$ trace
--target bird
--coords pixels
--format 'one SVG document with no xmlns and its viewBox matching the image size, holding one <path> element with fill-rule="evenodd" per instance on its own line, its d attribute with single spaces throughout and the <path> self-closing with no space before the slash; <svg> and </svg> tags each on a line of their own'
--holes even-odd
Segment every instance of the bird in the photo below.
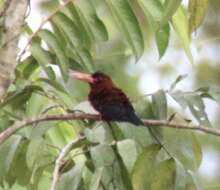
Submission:
<svg viewBox="0 0 220 190">
<path fill-rule="evenodd" d="M 87 82 L 90 86 L 90 91 L 88 97 L 89 101 L 94 109 L 100 113 L 101 120 L 105 121 L 109 123 L 113 121 L 120 122 L 127 122 L 132 124 L 136 126 L 143 126 L 145 125 L 141 119 L 136 115 L 135 110 L 126 94 L 118 87 L 115 85 L 110 76 L 102 72 L 98 71 L 91 74 L 77 71 L 70 71 L 70 77 L 79 80 Z M 168 155 L 170 155 L 169 151 L 165 148 L 150 128 L 148 128 L 151 135 L 161 146 L 166 151 Z"/>
<path fill-rule="evenodd" d="M 144 124 L 138 116 L 137 116 L 133 107 L 125 93 L 114 84 L 111 78 L 107 75 L 101 72 L 96 72 L 92 74 L 90 74 L 79 72 L 73 71 L 72 73 L 71 71 L 71 76 L 76 79 L 88 82 L 90 86 L 90 90 L 89 95 L 88 97 L 89 101 L 94 109 L 99 112 L 100 115 L 102 120 L 108 122 L 114 121 L 121 122 L 128 122 L 133 124 L 137 126 L 141 125 L 145 125 Z"/>
</svg>

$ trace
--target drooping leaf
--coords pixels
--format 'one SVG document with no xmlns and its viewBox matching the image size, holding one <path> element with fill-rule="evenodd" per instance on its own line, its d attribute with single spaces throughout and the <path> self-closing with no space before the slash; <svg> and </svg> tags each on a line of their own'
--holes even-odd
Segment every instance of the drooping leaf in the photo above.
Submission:
<svg viewBox="0 0 220 190">
<path fill-rule="evenodd" d="M 160 28 L 160 24 L 163 18 L 163 7 L 160 1 L 161 0 L 147 0 L 149 1 L 142 0 L 138 0 L 138 1 L 140 5 L 144 11 L 144 12 L 148 18 L 148 19 L 152 25 L 154 30 L 155 31 L 156 31 Z"/>
<path fill-rule="evenodd" d="M 92 57 L 89 51 L 82 47 L 83 43 L 83 40 L 80 31 L 79 31 L 77 26 L 71 21 L 71 19 L 66 16 L 62 13 L 57 13 L 53 18 L 54 24 L 57 25 L 61 32 L 62 31 L 66 36 L 69 43 L 70 41 L 71 47 L 70 49 L 74 52 L 71 54 L 75 55 L 80 63 L 85 65 L 87 67 L 88 71 L 92 72 L 94 71 Z"/>
<path fill-rule="evenodd" d="M 169 42 L 170 33 L 170 29 L 169 24 L 165 25 L 164 27 L 157 30 L 155 35 L 156 39 L 157 46 L 159 53 L 160 58 L 162 58 L 168 46 Z"/>
<path fill-rule="evenodd" d="M 0 108 L 5 106 L 6 105 L 11 104 L 14 108 L 18 108 L 23 106 L 24 104 L 30 97 L 33 92 L 39 91 L 43 92 L 43 90 L 40 86 L 34 85 L 29 85 L 22 89 L 15 91 L 12 92 L 8 94 L 8 95 L 0 105 Z"/>
<path fill-rule="evenodd" d="M 189 107 L 190 110 L 193 115 L 197 120 L 200 124 L 207 126 L 211 126 L 211 124 L 209 120 L 205 110 L 205 106 L 203 101 L 201 97 L 199 95 L 195 94 L 188 94 L 190 95 L 186 95 L 185 98 Z"/>
<path fill-rule="evenodd" d="M 119 141 L 117 144 L 117 149 L 128 171 L 131 172 L 133 168 L 133 167 L 138 155 L 136 145 L 134 141 L 130 139 L 126 139 L 126 140 Z"/>
<path fill-rule="evenodd" d="M 180 39 L 184 48 L 186 55 L 187 55 L 190 62 L 193 63 L 193 57 L 190 48 L 190 38 L 188 34 L 189 34 L 189 29 L 187 17 L 186 12 L 183 8 L 183 7 L 180 6 L 175 13 L 172 19 L 172 23 L 174 28 Z"/>
<path fill-rule="evenodd" d="M 100 184 L 101 182 L 101 178 L 103 174 L 103 169 L 105 168 L 102 167 L 100 168 L 98 168 L 93 175 L 91 181 L 90 185 L 89 190 L 94 190 L 99 189 Z"/>
<path fill-rule="evenodd" d="M 192 147 L 194 155 L 196 168 L 197 169 L 200 167 L 202 160 L 203 155 L 202 150 L 200 143 L 197 138 L 195 134 L 193 132 L 192 135 Z"/>
<path fill-rule="evenodd" d="M 183 92 L 179 90 L 176 91 L 168 94 L 184 109 L 187 107 L 187 101 L 186 101 L 184 96 L 184 92 Z"/>
<path fill-rule="evenodd" d="M 95 7 L 91 1 L 83 0 L 81 0 L 79 4 L 78 5 L 81 10 L 81 11 L 77 13 L 81 13 L 80 18 L 82 18 L 83 20 L 85 25 L 83 26 L 87 26 L 87 30 L 92 31 L 92 35 L 93 35 L 96 41 L 104 41 L 108 40 L 108 32 L 104 24 L 100 18 L 98 16 L 96 12 Z M 85 10 L 87 11 L 82 11 Z M 84 20 L 83 17 L 85 18 Z"/>
<path fill-rule="evenodd" d="M 81 184 L 82 179 L 82 175 L 84 164 L 83 162 L 80 162 L 76 164 L 71 170 L 67 172 L 62 175 L 59 181 L 58 188 L 60 190 L 78 190 Z"/>
<path fill-rule="evenodd" d="M 163 26 L 171 19 L 173 15 L 181 4 L 182 0 L 165 0 L 164 6 L 163 6 L 164 8 L 163 17 L 161 21 L 160 25 Z"/>
<path fill-rule="evenodd" d="M 186 73 L 185 75 L 179 75 L 171 85 L 169 91 L 171 91 L 175 88 L 177 84 L 187 77 Z"/>
<path fill-rule="evenodd" d="M 151 190 L 175 190 L 175 186 L 176 172 L 176 167 L 175 160 L 172 158 L 164 161 L 163 161 L 155 168 L 154 173 L 152 179 Z"/>
<path fill-rule="evenodd" d="M 59 44 L 56 38 L 53 33 L 48 30 L 44 29 L 37 34 L 48 44 L 48 45 L 55 53 L 58 59 L 58 63 L 62 74 L 65 81 L 68 79 L 68 74 L 69 62 L 66 56 L 64 51 Z"/>
<path fill-rule="evenodd" d="M 77 6 L 77 5 L 72 2 L 71 2 L 65 7 L 64 12 L 70 17 L 77 27 L 80 32 L 83 43 L 80 45 L 83 45 L 89 49 L 91 48 L 91 44 L 93 40 L 93 36 L 92 32 L 88 29 L 90 27 L 87 24 L 86 19 L 81 15 L 83 15 L 81 11 Z"/>
<path fill-rule="evenodd" d="M 132 172 L 132 182 L 134 190 L 141 190 L 150 189 L 150 183 L 149 179 L 152 173 L 152 169 L 153 169 L 156 162 L 156 157 L 161 148 L 159 145 L 151 145 L 147 147 L 143 150 L 143 151 L 139 156 L 136 161 Z"/>
<path fill-rule="evenodd" d="M 33 41 L 31 46 L 30 50 L 33 56 L 38 62 L 46 73 L 48 77 L 52 80 L 53 80 L 53 77 L 52 77 L 50 72 L 48 71 L 47 66 L 48 65 L 51 63 L 51 59 L 48 53 L 42 48 L 40 44 Z"/>
<path fill-rule="evenodd" d="M 10 169 L 10 168 L 12 165 L 13 160 L 15 157 L 17 149 L 22 138 L 20 137 L 22 136 L 15 135 L 11 137 L 5 142 L 5 143 L 0 146 L 0 179 L 0 183 L 5 176 L 6 176 Z"/>
<path fill-rule="evenodd" d="M 101 144 L 97 146 L 92 148 L 91 151 L 91 155 L 95 165 L 97 167 L 109 166 L 114 163 L 115 157 L 114 153 L 112 149 L 109 145 L 103 144 Z"/>
<path fill-rule="evenodd" d="M 55 80 L 50 80 L 46 78 L 40 78 L 35 82 L 43 82 L 49 85 L 57 90 L 62 91 L 60 92 L 66 93 L 66 91 L 64 87 L 59 82 Z"/>
<path fill-rule="evenodd" d="M 167 118 L 167 101 L 165 92 L 162 90 L 157 91 L 155 94 L 152 95 L 152 103 L 154 115 L 159 119 L 164 120 L 168 119 Z"/>
<path fill-rule="evenodd" d="M 74 22 L 64 14 L 59 12 L 55 15 L 54 15 L 53 19 L 52 19 L 55 25 L 56 25 L 64 31 L 70 41 L 75 48 L 76 48 L 82 44 L 82 41 L 80 32 Z"/>
<path fill-rule="evenodd" d="M 207 0 L 190 0 L 189 2 L 188 9 L 190 17 L 189 18 L 189 35 L 199 27 L 203 21 L 207 12 L 208 6 L 209 1 Z"/>
<path fill-rule="evenodd" d="M 114 17 L 126 39 L 134 54 L 136 58 L 136 60 L 139 59 L 143 52 L 144 48 L 144 42 L 140 26 L 136 17 L 134 13 L 127 0 L 109 0 L 107 2 Z"/>
<path fill-rule="evenodd" d="M 35 59 L 34 60 L 33 56 L 29 56 L 31 57 L 29 58 L 30 59 L 23 61 L 27 63 L 23 63 L 26 65 L 23 70 L 23 74 L 25 78 L 25 79 L 29 79 L 35 72 L 39 67 L 39 65 Z"/>
</svg>

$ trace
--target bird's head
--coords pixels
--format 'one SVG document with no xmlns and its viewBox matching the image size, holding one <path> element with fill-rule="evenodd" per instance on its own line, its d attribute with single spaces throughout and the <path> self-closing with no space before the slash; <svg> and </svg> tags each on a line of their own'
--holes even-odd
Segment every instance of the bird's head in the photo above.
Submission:
<svg viewBox="0 0 220 190">
<path fill-rule="evenodd" d="M 110 77 L 107 75 L 101 72 L 96 72 L 92 74 L 84 73 L 76 71 L 72 71 L 71 70 L 70 75 L 72 78 L 87 82 L 89 83 L 91 87 L 102 86 L 113 86 L 113 83 Z"/>
</svg>

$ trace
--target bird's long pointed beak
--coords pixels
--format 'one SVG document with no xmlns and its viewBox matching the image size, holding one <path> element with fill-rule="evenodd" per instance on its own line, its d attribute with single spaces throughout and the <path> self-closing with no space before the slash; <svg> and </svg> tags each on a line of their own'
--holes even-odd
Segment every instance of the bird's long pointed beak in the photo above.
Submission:
<svg viewBox="0 0 220 190">
<path fill-rule="evenodd" d="M 76 71 L 70 71 L 69 77 L 70 75 L 70 77 L 75 79 L 84 81 L 89 83 L 93 83 L 94 81 L 94 80 L 91 74 L 84 73 Z"/>
</svg>

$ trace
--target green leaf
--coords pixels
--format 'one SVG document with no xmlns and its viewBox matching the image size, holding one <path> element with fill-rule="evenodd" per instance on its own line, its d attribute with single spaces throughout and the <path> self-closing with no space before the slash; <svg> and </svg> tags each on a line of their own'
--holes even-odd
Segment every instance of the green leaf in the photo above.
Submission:
<svg viewBox="0 0 220 190">
<path fill-rule="evenodd" d="M 33 41 L 30 49 L 31 53 L 33 56 L 41 66 L 46 73 L 48 77 L 52 80 L 53 80 L 53 79 L 50 72 L 48 71 L 47 66 L 48 65 L 51 63 L 51 59 L 48 53 L 42 48 L 38 42 L 37 43 Z"/>
<path fill-rule="evenodd" d="M 179 90 L 176 91 L 168 94 L 184 109 L 186 109 L 187 105 L 187 101 L 186 101 L 184 96 L 184 92 L 183 92 Z"/>
<path fill-rule="evenodd" d="M 53 18 L 54 24 L 57 25 L 61 32 L 62 31 L 67 37 L 69 43 L 70 41 L 71 45 L 71 49 L 77 57 L 79 60 L 79 62 L 84 64 L 90 72 L 94 71 L 93 67 L 92 66 L 93 64 L 92 57 L 89 51 L 84 48 L 82 48 L 78 47 L 83 45 L 83 40 L 81 36 L 81 34 L 77 27 L 72 21 L 71 19 L 66 16 L 62 13 L 57 13 Z"/>
<path fill-rule="evenodd" d="M 32 93 L 36 91 L 43 91 L 43 90 L 40 86 L 34 85 L 30 85 L 20 90 L 18 90 L 8 94 L 8 95 L 0 105 L 0 108 L 5 106 L 9 104 L 11 104 L 14 108 L 18 108 L 22 106 L 24 106 L 25 102 L 30 98 Z"/>
<path fill-rule="evenodd" d="M 162 58 L 168 46 L 170 33 L 170 28 L 168 23 L 167 25 L 166 25 L 162 28 L 161 28 L 155 32 L 157 33 L 155 34 L 156 38 L 157 47 L 159 52 L 160 58 Z"/>
<path fill-rule="evenodd" d="M 0 178 L 0 182 L 1 182 L 3 177 L 5 177 L 5 176 L 9 171 L 16 154 L 17 149 L 22 138 L 20 137 L 22 136 L 15 135 L 11 137 L 10 137 L 5 143 L 0 146 Z"/>
<path fill-rule="evenodd" d="M 27 165 L 30 170 L 32 170 L 34 166 L 35 162 L 39 161 L 37 160 L 42 153 L 41 151 L 42 151 L 43 140 L 44 139 L 40 138 L 38 139 L 31 140 L 28 146 L 28 147 L 26 155 Z"/>
<path fill-rule="evenodd" d="M 72 2 L 71 2 L 65 7 L 70 16 L 70 17 L 78 28 L 80 32 L 81 36 L 83 40 L 83 44 L 89 49 L 91 48 L 91 44 L 93 40 L 93 35 L 88 28 L 89 27 L 79 8 Z"/>
<path fill-rule="evenodd" d="M 26 158 L 27 144 L 27 140 L 22 139 L 24 140 L 20 142 L 18 147 L 16 151 L 16 154 L 13 160 L 13 163 L 11 164 L 9 174 L 7 175 L 7 179 L 12 180 L 10 179 L 15 178 L 19 184 L 23 186 L 27 186 L 29 183 L 31 175 L 31 171 L 28 168 L 26 162 Z"/>
<path fill-rule="evenodd" d="M 167 104 L 166 95 L 164 91 L 162 90 L 157 91 L 155 94 L 152 95 L 152 105 L 154 114 L 158 119 L 165 120 L 167 119 Z"/>
<path fill-rule="evenodd" d="M 185 75 L 179 75 L 171 85 L 169 91 L 171 91 L 175 88 L 177 84 L 187 77 L 186 73 Z"/>
<path fill-rule="evenodd" d="M 105 26 L 101 20 L 98 16 L 96 12 L 95 8 L 92 2 L 87 0 L 81 0 L 79 4 L 78 3 L 80 10 L 81 8 L 81 13 L 84 13 L 79 16 L 82 18 L 84 17 L 86 19 L 83 19 L 85 24 L 87 26 L 87 30 L 90 32 L 91 30 L 94 37 L 97 41 L 104 41 L 108 40 L 108 34 L 107 30 Z M 84 11 L 85 10 L 87 11 Z"/>
<path fill-rule="evenodd" d="M 163 6 L 164 8 L 163 17 L 161 21 L 160 25 L 163 26 L 170 20 L 175 12 L 176 12 L 178 8 L 181 4 L 182 0 L 165 0 L 164 6 Z"/>
<path fill-rule="evenodd" d="M 82 41 L 80 32 L 74 22 L 64 14 L 59 12 L 54 15 L 52 20 L 56 26 L 57 25 L 62 31 L 64 31 L 70 41 L 75 48 L 76 48 L 81 45 L 83 41 Z"/>
<path fill-rule="evenodd" d="M 102 166 L 101 168 L 97 168 L 95 171 L 95 172 L 92 177 L 89 189 L 92 190 L 98 190 L 100 185 L 102 176 L 103 174 L 103 169 L 104 169 Z"/>
<path fill-rule="evenodd" d="M 44 29 L 37 34 L 48 44 L 48 45 L 55 53 L 58 59 L 59 66 L 64 79 L 66 82 L 68 78 L 68 74 L 69 62 L 66 56 L 64 51 L 59 44 L 56 38 L 53 33 L 48 30 Z"/>
<path fill-rule="evenodd" d="M 91 155 L 94 163 L 96 167 L 96 168 L 105 166 L 109 166 L 109 165 L 113 164 L 113 163 L 115 159 L 114 151 L 112 149 L 109 145 L 103 144 L 101 144 L 92 148 L 91 149 Z"/>
<path fill-rule="evenodd" d="M 176 172 L 176 167 L 175 160 L 172 158 L 161 162 L 155 169 L 154 175 L 152 178 L 151 190 L 175 190 L 175 186 Z"/>
<path fill-rule="evenodd" d="M 187 55 L 190 62 L 193 63 L 193 57 L 190 48 L 190 38 L 188 34 L 189 34 L 189 29 L 187 17 L 186 12 L 183 8 L 184 7 L 179 7 L 175 14 L 174 15 L 172 19 L 172 23 L 174 28 L 180 39 L 184 48 L 186 55 Z"/>
<path fill-rule="evenodd" d="M 36 93 L 32 93 L 31 97 L 30 98 L 26 107 L 26 113 L 27 117 L 29 117 L 38 116 L 43 108 L 47 105 L 48 101 L 48 99 Z"/>
<path fill-rule="evenodd" d="M 51 66 L 47 66 L 45 69 L 46 72 L 50 80 L 56 80 L 56 75 L 52 67 Z"/>
<path fill-rule="evenodd" d="M 197 170 L 200 166 L 202 161 L 203 156 L 202 149 L 200 143 L 197 138 L 195 134 L 193 132 L 192 135 L 192 147 L 194 155 L 196 168 Z"/>
<path fill-rule="evenodd" d="M 127 0 L 109 0 L 107 2 L 117 23 L 124 35 L 134 54 L 137 60 L 140 58 L 144 50 L 144 41 L 141 30 L 140 26 L 136 17 L 134 13 Z"/>
<path fill-rule="evenodd" d="M 30 57 L 23 61 L 22 63 L 24 63 L 26 65 L 23 70 L 23 74 L 25 78 L 25 79 L 29 79 L 35 72 L 39 67 L 39 65 L 35 59 L 31 56 Z"/>
<path fill-rule="evenodd" d="M 118 152 L 120 155 L 129 173 L 131 173 L 132 170 L 135 162 L 137 158 L 138 154 L 135 141 L 130 139 L 125 139 L 127 140 L 124 140 L 117 142 L 117 148 Z"/>
<path fill-rule="evenodd" d="M 63 190 L 76 190 L 80 189 L 81 185 L 82 177 L 82 175 L 84 164 L 83 162 L 80 162 L 76 164 L 71 170 L 67 172 L 62 175 L 59 181 L 58 188 L 56 189 Z"/>
<path fill-rule="evenodd" d="M 159 145 L 151 145 L 147 147 L 143 150 L 143 151 L 139 156 L 136 161 L 132 172 L 132 182 L 134 190 L 141 190 L 150 189 L 150 183 L 149 179 L 152 173 L 152 168 L 153 170 L 156 161 L 156 157 L 159 152 L 161 148 Z"/>
<path fill-rule="evenodd" d="M 188 10 L 190 16 L 189 19 L 189 34 L 190 34 L 194 31 L 200 26 L 204 19 L 208 9 L 208 5 L 209 1 L 207 0 L 191 0 L 189 1 Z"/>
<path fill-rule="evenodd" d="M 189 107 L 190 110 L 193 115 L 201 125 L 210 126 L 211 126 L 211 124 L 209 120 L 205 110 L 205 106 L 202 99 L 199 95 L 195 94 L 191 94 L 193 95 L 186 95 L 185 98 Z"/>
<path fill-rule="evenodd" d="M 155 32 L 160 28 L 160 24 L 163 18 L 163 7 L 160 1 L 161 0 L 138 0 L 139 3 L 141 8 L 145 11 L 144 12 L 148 18 L 149 21 L 152 25 Z"/>
<path fill-rule="evenodd" d="M 57 90 L 62 91 L 60 92 L 66 93 L 66 90 L 58 81 L 54 80 L 50 80 L 46 78 L 40 78 L 35 82 L 43 82 L 49 85 Z"/>
</svg>

